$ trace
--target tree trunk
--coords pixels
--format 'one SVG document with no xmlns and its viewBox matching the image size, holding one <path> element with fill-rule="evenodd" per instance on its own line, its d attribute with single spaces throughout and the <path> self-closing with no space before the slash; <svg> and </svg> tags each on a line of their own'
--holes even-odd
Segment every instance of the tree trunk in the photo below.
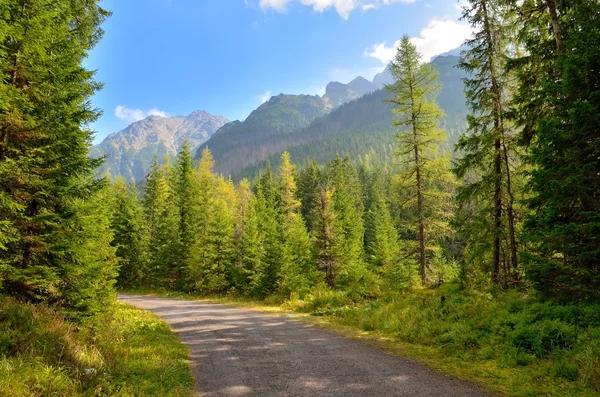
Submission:
<svg viewBox="0 0 600 397">
<path fill-rule="evenodd" d="M 501 248 L 502 211 L 502 181 L 501 174 L 502 170 L 501 165 L 500 139 L 496 139 L 495 144 L 494 167 L 494 172 L 496 177 L 495 184 L 494 207 L 494 228 L 493 232 L 494 236 L 493 249 L 492 274 L 492 282 L 497 285 L 499 282 L 500 258 Z"/>
<path fill-rule="evenodd" d="M 516 280 L 516 276 L 518 265 L 517 248 L 515 226 L 514 201 L 514 196 L 512 190 L 512 183 L 507 146 L 505 140 L 507 139 L 504 137 L 503 147 L 505 168 L 507 183 L 507 191 L 509 199 L 508 201 L 507 210 L 509 232 L 510 244 L 511 268 L 511 279 Z"/>
<path fill-rule="evenodd" d="M 556 43 L 556 47 L 559 53 L 564 53 L 564 44 L 562 31 L 559 23 L 557 9 L 555 0 L 547 0 L 547 4 L 548 12 L 550 16 L 554 34 Z"/>
<path fill-rule="evenodd" d="M 425 245 L 424 217 L 423 214 L 423 195 L 422 191 L 421 168 L 419 164 L 420 158 L 418 148 L 415 146 L 414 150 L 415 154 L 417 189 L 417 207 L 418 213 L 419 245 L 419 269 L 422 285 L 426 285 L 426 268 Z"/>
<path fill-rule="evenodd" d="M 496 136 L 494 143 L 494 167 L 495 183 L 494 206 L 493 254 L 492 265 L 492 282 L 497 285 L 499 281 L 501 250 L 502 212 L 502 169 L 501 138 L 504 134 L 502 122 L 502 88 L 499 82 L 495 64 L 496 56 L 495 46 L 497 41 L 493 34 L 486 1 L 482 1 L 483 20 L 486 37 L 488 53 L 488 64 L 490 71 L 492 98 L 494 129 Z"/>
</svg>

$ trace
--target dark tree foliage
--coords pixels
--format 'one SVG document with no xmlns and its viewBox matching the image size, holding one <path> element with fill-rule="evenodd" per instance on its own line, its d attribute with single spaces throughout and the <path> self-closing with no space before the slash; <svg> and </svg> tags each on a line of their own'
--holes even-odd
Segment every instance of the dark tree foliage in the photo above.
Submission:
<svg viewBox="0 0 600 397">
<path fill-rule="evenodd" d="M 537 87 L 536 102 L 520 97 L 520 105 L 532 112 L 524 125 L 530 128 L 531 145 L 529 159 L 533 165 L 529 187 L 534 195 L 528 202 L 533 212 L 526 222 L 526 231 L 532 250 L 524 255 L 527 262 L 527 276 L 539 290 L 550 296 L 589 298 L 600 298 L 600 28 L 600 2 L 588 0 L 580 1 L 548 2 L 546 19 L 531 22 L 545 34 L 537 38 L 526 36 L 524 42 L 531 55 L 531 63 L 537 63 L 537 79 L 544 82 Z M 526 92 L 529 81 L 521 70 L 521 92 Z M 550 35 L 543 24 L 546 20 L 552 28 Z"/>
<path fill-rule="evenodd" d="M 99 112 L 91 107 L 89 99 L 101 85 L 94 80 L 94 72 L 84 69 L 82 61 L 103 35 L 100 25 L 109 14 L 94 0 L 61 0 L 57 1 L 35 0 L 7 0 L 0 4 L 0 131 L 0 278 L 3 292 L 35 301 L 46 301 L 82 311 L 93 311 L 101 308 L 110 293 L 112 272 L 97 273 L 95 260 L 80 251 L 80 247 L 87 245 L 83 231 L 89 226 L 85 201 L 92 198 L 102 184 L 93 177 L 94 170 L 102 161 L 87 158 L 93 135 L 87 126 L 99 116 Z M 98 239 L 98 252 L 104 251 L 104 239 Z M 78 294 L 67 294 L 76 289 Z"/>
</svg>

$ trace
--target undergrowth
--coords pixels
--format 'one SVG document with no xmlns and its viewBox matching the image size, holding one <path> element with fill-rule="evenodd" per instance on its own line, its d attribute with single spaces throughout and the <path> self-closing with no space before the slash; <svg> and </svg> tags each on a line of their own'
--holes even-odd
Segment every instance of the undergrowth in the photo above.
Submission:
<svg viewBox="0 0 600 397">
<path fill-rule="evenodd" d="M 193 392 L 193 382 L 188 361 L 188 352 L 165 323 L 149 312 L 140 310 L 128 305 L 116 303 L 104 315 L 76 324 L 68 321 L 50 308 L 21 303 L 9 298 L 0 298 L 0 397 L 37 396 L 191 396 Z"/>
</svg>

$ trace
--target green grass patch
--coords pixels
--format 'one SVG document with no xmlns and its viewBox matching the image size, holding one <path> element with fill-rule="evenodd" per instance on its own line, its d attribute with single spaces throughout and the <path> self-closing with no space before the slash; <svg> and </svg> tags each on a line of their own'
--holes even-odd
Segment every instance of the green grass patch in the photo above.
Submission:
<svg viewBox="0 0 600 397">
<path fill-rule="evenodd" d="M 50 308 L 21 303 L 9 298 L 0 298 L 0 396 L 169 396 L 193 396 L 193 381 L 188 360 L 188 351 L 166 324 L 153 314 L 121 303 L 115 303 L 105 314 L 78 324 L 71 323 Z"/>
</svg>

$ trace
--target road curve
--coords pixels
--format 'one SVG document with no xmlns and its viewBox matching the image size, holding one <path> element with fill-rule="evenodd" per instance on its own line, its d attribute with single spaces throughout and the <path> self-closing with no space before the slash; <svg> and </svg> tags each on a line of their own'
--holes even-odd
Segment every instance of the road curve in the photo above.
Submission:
<svg viewBox="0 0 600 397">
<path fill-rule="evenodd" d="M 118 297 L 122 301 L 154 312 L 168 323 L 190 349 L 196 388 L 201 396 L 371 396 L 375 397 L 392 396 L 489 396 L 485 392 L 475 386 L 439 374 L 412 360 L 393 355 L 363 342 L 345 338 L 330 331 L 320 329 L 291 319 L 272 316 L 258 312 L 203 302 L 123 294 Z"/>
</svg>

